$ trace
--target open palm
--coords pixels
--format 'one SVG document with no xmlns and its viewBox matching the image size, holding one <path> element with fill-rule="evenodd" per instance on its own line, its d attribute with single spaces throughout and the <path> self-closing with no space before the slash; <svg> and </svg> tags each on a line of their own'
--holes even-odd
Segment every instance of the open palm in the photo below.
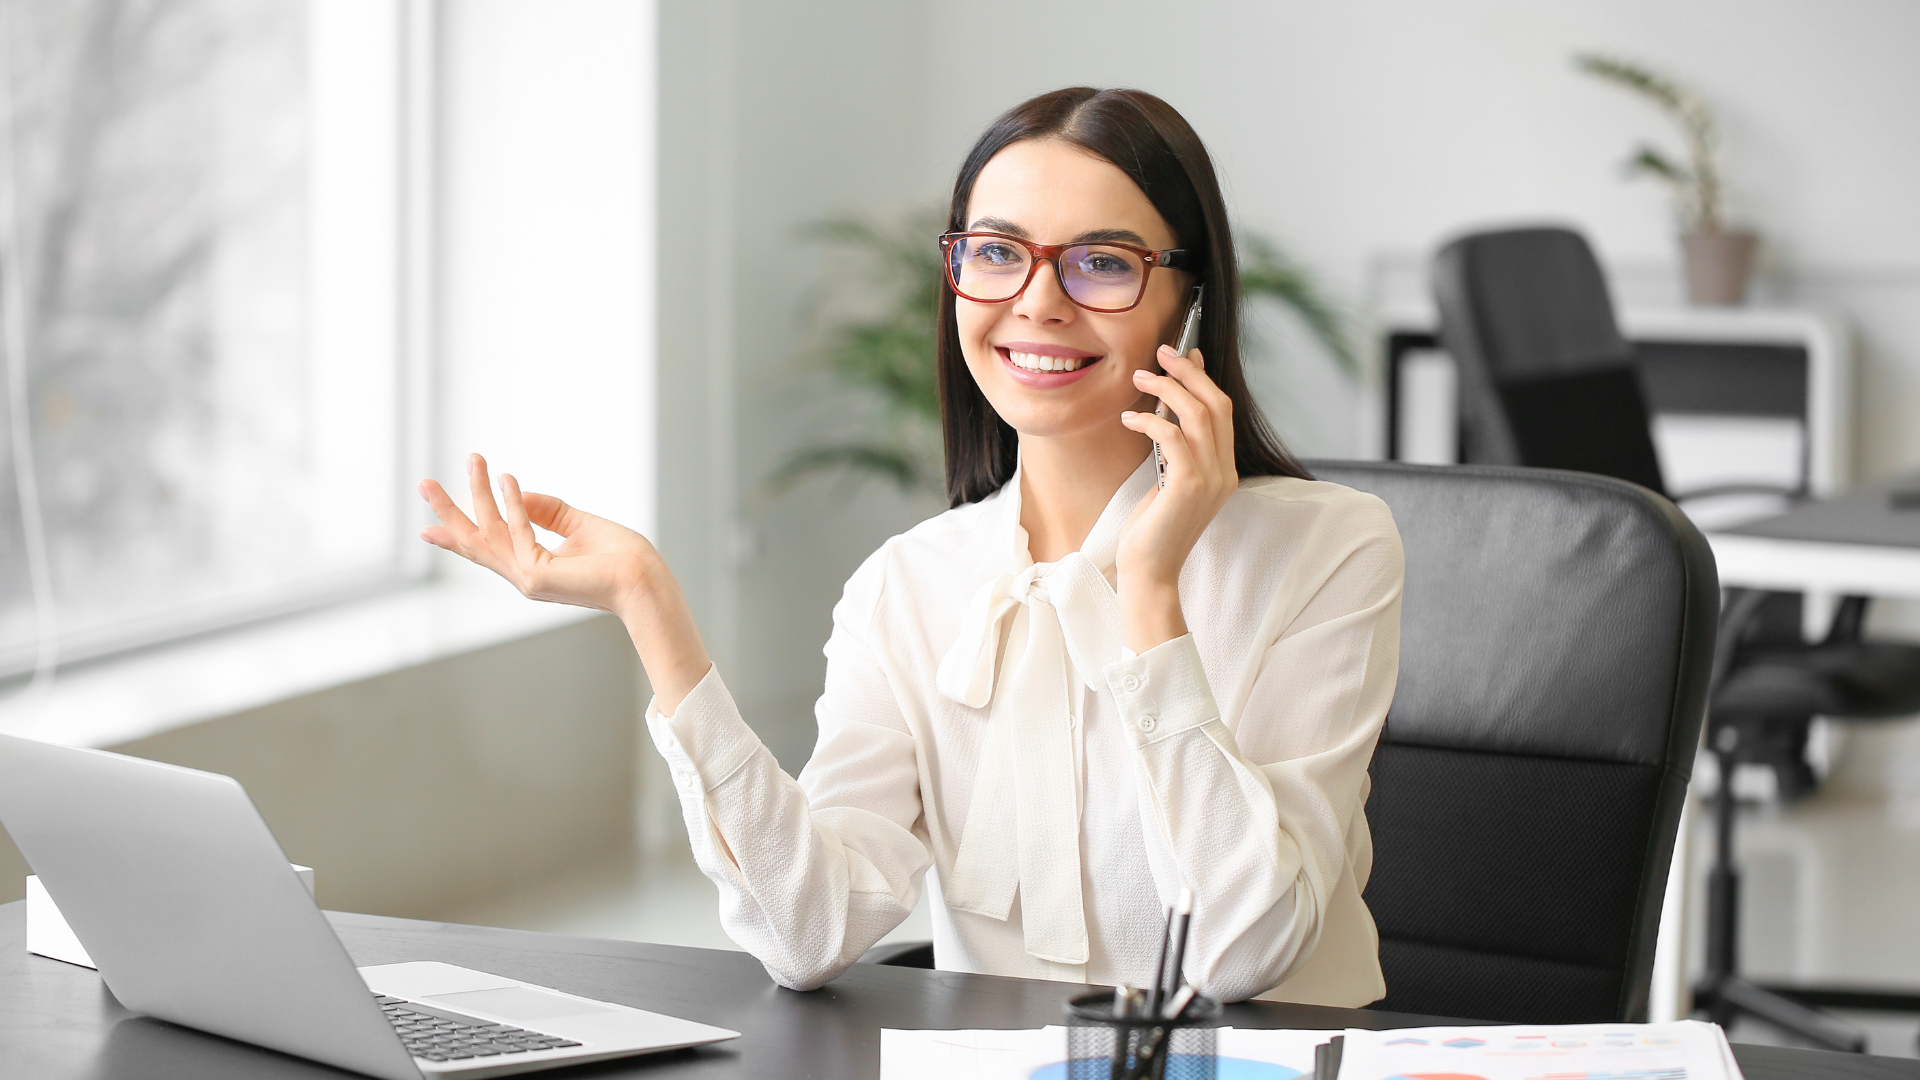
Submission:
<svg viewBox="0 0 1920 1080">
<path fill-rule="evenodd" d="M 647 586 L 653 568 L 662 565 L 657 550 L 645 537 L 612 521 L 578 510 L 552 495 L 522 493 L 514 476 L 502 474 L 500 505 L 495 504 L 486 461 L 477 453 L 469 458 L 469 478 L 475 517 L 469 519 L 435 480 L 424 480 L 419 488 L 441 523 L 422 531 L 421 538 L 497 573 L 530 598 L 621 613 Z M 532 527 L 537 525 L 561 536 L 564 542 L 552 551 L 538 542 Z"/>
</svg>

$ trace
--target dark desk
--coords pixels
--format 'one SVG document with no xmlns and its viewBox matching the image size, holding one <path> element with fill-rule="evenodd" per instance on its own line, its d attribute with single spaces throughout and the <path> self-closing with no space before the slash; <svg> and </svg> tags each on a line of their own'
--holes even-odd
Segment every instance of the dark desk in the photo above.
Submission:
<svg viewBox="0 0 1920 1080">
<path fill-rule="evenodd" d="M 1860 487 L 1836 498 L 1806 503 L 1780 515 L 1706 533 L 1715 554 L 1721 585 L 1838 595 L 1920 598 L 1920 474 Z"/>
<path fill-rule="evenodd" d="M 1061 1021 L 1061 1003 L 1073 988 L 1058 983 L 862 965 L 821 991 L 803 994 L 775 987 L 757 962 L 740 953 L 568 937 L 335 913 L 332 918 L 355 961 L 363 965 L 432 958 L 742 1031 L 744 1037 L 718 1046 L 542 1074 L 560 1077 L 762 1077 L 858 1080 L 879 1074 L 879 1028 L 1031 1028 Z M 0 906 L 0 1077 L 40 1080 L 318 1080 L 351 1074 L 128 1014 L 106 993 L 96 973 L 24 952 L 24 902 Z M 1920 1078 L 1920 1062 L 1740 1045 L 1735 1050 L 1748 1080 Z M 1381 1028 L 1436 1022 L 1429 1017 L 1261 1003 L 1229 1007 L 1226 1022 L 1242 1027 Z"/>
</svg>

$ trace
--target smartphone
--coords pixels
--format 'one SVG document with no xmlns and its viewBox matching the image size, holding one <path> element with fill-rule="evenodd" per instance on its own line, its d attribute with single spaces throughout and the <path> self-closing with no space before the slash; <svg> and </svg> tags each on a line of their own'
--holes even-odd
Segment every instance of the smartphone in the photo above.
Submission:
<svg viewBox="0 0 1920 1080">
<path fill-rule="evenodd" d="M 1186 313 L 1177 341 L 1174 346 L 1176 352 L 1183 356 L 1190 352 L 1196 347 L 1203 308 L 1204 285 L 1199 285 L 1194 288 L 1190 305 Z M 1166 462 L 1159 443 L 1155 440 L 1154 449 L 1158 486 L 1164 489 L 1166 477 Z M 1156 415 L 1178 424 L 1178 418 L 1164 401 L 1156 407 Z"/>
</svg>

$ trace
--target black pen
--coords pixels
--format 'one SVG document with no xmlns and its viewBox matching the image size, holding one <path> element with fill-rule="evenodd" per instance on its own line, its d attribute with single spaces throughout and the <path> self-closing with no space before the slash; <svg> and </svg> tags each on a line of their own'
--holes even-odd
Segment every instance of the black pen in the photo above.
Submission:
<svg viewBox="0 0 1920 1080">
<path fill-rule="evenodd" d="M 1184 959 L 1194 898 L 1191 888 L 1183 888 L 1176 904 L 1170 924 L 1170 932 L 1173 939 L 1173 947 L 1171 957 L 1171 970 L 1166 973 L 1164 998 L 1158 983 L 1155 988 L 1155 998 L 1150 1011 L 1156 1014 L 1162 1001 L 1172 997 L 1183 981 Z"/>
</svg>

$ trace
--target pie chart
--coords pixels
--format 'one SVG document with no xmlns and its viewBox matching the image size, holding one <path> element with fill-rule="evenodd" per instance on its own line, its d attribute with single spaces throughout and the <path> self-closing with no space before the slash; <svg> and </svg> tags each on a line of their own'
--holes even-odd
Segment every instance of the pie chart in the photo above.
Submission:
<svg viewBox="0 0 1920 1080">
<path fill-rule="evenodd" d="M 1216 1058 L 1215 1080 L 1292 1080 L 1303 1075 L 1299 1070 L 1277 1064 L 1236 1058 Z M 1069 1080 L 1068 1062 L 1058 1062 L 1043 1067 L 1030 1074 L 1030 1080 Z M 1083 1076 L 1097 1076 L 1104 1080 L 1107 1074 L 1101 1067 L 1110 1065 L 1108 1059 L 1085 1059 L 1089 1067 L 1081 1070 Z M 1169 1073 L 1174 1072 L 1173 1063 L 1184 1055 L 1174 1055 L 1169 1064 Z"/>
</svg>

